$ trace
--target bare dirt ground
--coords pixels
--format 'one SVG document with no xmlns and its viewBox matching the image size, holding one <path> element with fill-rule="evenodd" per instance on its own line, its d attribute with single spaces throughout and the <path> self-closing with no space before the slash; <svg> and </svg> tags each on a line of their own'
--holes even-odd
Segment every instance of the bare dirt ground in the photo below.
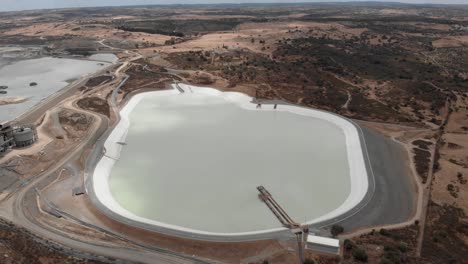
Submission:
<svg viewBox="0 0 468 264">
<path fill-rule="evenodd" d="M 434 202 L 440 205 L 451 205 L 462 209 L 465 213 L 468 212 L 468 188 L 467 184 L 468 172 L 468 131 L 462 128 L 468 125 L 467 118 L 468 111 L 467 107 L 467 98 L 460 96 L 453 107 L 453 111 L 446 125 L 445 133 L 442 138 L 442 143 L 439 149 L 439 155 L 438 166 L 435 174 L 432 194 L 432 198 Z"/>
<path fill-rule="evenodd" d="M 466 36 L 457 36 L 453 37 L 449 37 L 443 38 L 433 41 L 433 46 L 437 48 L 457 47 L 463 47 L 467 45 L 468 43 L 468 37 Z"/>
<path fill-rule="evenodd" d="M 139 32 L 127 32 L 104 25 L 100 24 L 90 24 L 80 20 L 67 23 L 48 23 L 36 24 L 29 26 L 10 30 L 3 33 L 7 36 L 20 35 L 39 38 L 42 37 L 64 37 L 62 36 L 77 38 L 93 38 L 97 37 L 114 41 L 130 41 L 134 43 L 146 43 L 151 46 L 164 44 L 165 41 L 171 39 L 168 36 L 151 34 Z"/>
<path fill-rule="evenodd" d="M 426 231 L 424 235 L 424 241 L 422 249 L 422 260 L 431 263 L 465 263 L 468 252 L 466 245 L 468 239 L 467 218 L 463 210 L 450 205 L 444 205 L 442 206 L 435 203 L 430 203 L 428 211 L 428 221 L 426 225 Z"/>
<path fill-rule="evenodd" d="M 38 243 L 38 241 L 33 239 L 29 233 L 25 230 L 17 227 L 12 223 L 6 222 L 2 220 L 0 223 L 0 236 L 2 239 L 2 243 L 0 246 L 0 262 L 5 264 L 28 263 L 34 264 L 39 263 L 55 264 L 66 263 L 101 263 L 96 261 L 88 261 L 77 258 L 67 256 L 66 254 L 62 254 Z"/>
<path fill-rule="evenodd" d="M 373 231 L 356 239 L 350 240 L 346 240 L 344 243 L 344 252 L 343 263 L 356 263 L 358 253 L 360 250 L 367 252 L 367 262 L 372 263 L 419 263 L 415 256 L 417 245 L 418 226 L 413 225 L 406 228 L 395 230 L 391 230 L 381 229 Z"/>
<path fill-rule="evenodd" d="M 367 29 L 350 28 L 338 23 L 295 22 L 291 23 L 279 22 L 269 23 L 245 23 L 238 26 L 231 32 L 223 32 L 204 35 L 196 39 L 155 49 L 159 52 L 169 53 L 176 52 L 182 52 L 198 50 L 219 50 L 222 52 L 223 47 L 230 49 L 247 49 L 256 52 L 270 55 L 275 48 L 278 40 L 294 37 L 307 36 L 310 31 L 313 36 L 320 36 L 328 33 L 328 38 L 345 39 L 358 36 L 363 33 Z M 141 51 L 144 53 L 153 53 L 152 49 Z M 252 39 L 257 40 L 252 42 Z"/>
</svg>

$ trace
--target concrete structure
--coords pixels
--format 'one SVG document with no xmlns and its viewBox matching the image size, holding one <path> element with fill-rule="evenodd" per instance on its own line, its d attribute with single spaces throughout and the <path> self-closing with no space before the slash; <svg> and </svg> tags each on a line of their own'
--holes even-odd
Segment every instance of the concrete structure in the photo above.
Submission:
<svg viewBox="0 0 468 264">
<path fill-rule="evenodd" d="M 18 126 L 8 122 L 0 123 L 0 154 L 5 153 L 9 148 L 14 147 L 24 147 L 32 145 L 37 139 L 37 131 L 35 125 L 26 125 Z"/>
<path fill-rule="evenodd" d="M 30 128 L 21 128 L 15 131 L 14 131 L 13 135 L 15 143 L 15 146 L 20 147 L 25 147 L 31 145 L 35 142 L 36 138 L 34 131 Z"/>
<path fill-rule="evenodd" d="M 308 235 L 306 241 L 306 249 L 321 252 L 332 254 L 339 254 L 340 248 L 339 240 L 331 238 L 322 237 L 313 235 Z"/>
<path fill-rule="evenodd" d="M 4 148 L 5 140 L 3 136 L 4 135 L 0 135 L 0 153 L 2 153 L 6 151 L 6 150 L 5 146 Z"/>
<path fill-rule="evenodd" d="M 11 123 L 5 122 L 4 122 L 0 124 L 0 154 L 4 153 L 14 144 L 13 139 L 13 129 L 10 124 Z"/>
<path fill-rule="evenodd" d="M 4 135 L 6 137 L 12 137 L 13 128 L 11 123 L 9 122 L 3 122 L 1 123 L 0 124 L 0 134 Z"/>
</svg>

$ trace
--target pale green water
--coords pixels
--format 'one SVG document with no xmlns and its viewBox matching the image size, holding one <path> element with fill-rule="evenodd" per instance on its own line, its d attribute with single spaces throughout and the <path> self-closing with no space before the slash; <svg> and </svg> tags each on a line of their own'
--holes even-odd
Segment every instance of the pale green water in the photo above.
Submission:
<svg viewBox="0 0 468 264">
<path fill-rule="evenodd" d="M 309 221 L 331 211 L 341 205 L 350 193 L 350 181 L 344 133 L 336 126 L 323 120 L 277 111 L 253 111 L 245 110 L 218 97 L 196 94 L 186 94 L 163 97 L 148 96 L 141 101 L 130 115 L 131 125 L 119 160 L 112 170 L 109 182 L 112 195 L 124 208 L 140 216 L 165 223 L 208 232 L 246 232 L 281 227 L 280 223 L 258 197 L 257 185 L 264 185 L 284 209 L 298 222 Z"/>
</svg>

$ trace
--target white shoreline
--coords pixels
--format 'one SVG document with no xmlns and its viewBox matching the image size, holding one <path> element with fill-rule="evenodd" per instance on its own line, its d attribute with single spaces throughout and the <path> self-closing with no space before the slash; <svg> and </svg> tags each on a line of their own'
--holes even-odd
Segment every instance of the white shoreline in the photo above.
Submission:
<svg viewBox="0 0 468 264">
<path fill-rule="evenodd" d="M 325 120 L 334 124 L 342 129 L 345 135 L 348 161 L 350 172 L 350 193 L 345 201 L 339 207 L 328 213 L 304 223 L 309 225 L 332 219 L 340 216 L 346 213 L 355 207 L 364 199 L 369 187 L 368 174 L 361 145 L 359 133 L 356 127 L 349 121 L 336 115 L 322 111 L 290 105 L 280 105 L 274 110 L 272 105 L 267 106 L 263 105 L 261 109 L 257 109 L 255 104 L 251 103 L 252 98 L 244 94 L 236 92 L 224 92 L 211 88 L 190 86 L 183 84 L 178 85 L 185 90 L 200 93 L 221 97 L 230 102 L 234 103 L 244 109 L 256 111 L 283 111 Z M 167 229 L 201 235 L 214 236 L 242 236 L 257 235 L 287 230 L 283 227 L 249 232 L 226 233 L 210 232 L 192 229 L 164 223 L 139 216 L 127 210 L 117 203 L 113 197 L 110 190 L 108 181 L 113 166 L 120 156 L 122 146 L 116 142 L 124 142 L 127 135 L 130 123 L 129 118 L 130 113 L 135 107 L 146 95 L 159 96 L 175 95 L 180 93 L 175 89 L 165 91 L 147 92 L 138 94 L 131 98 L 125 106 L 120 112 L 121 119 L 104 143 L 106 153 L 97 164 L 93 176 L 93 189 L 96 197 L 103 205 L 113 212 L 125 218 L 145 224 L 153 225 Z"/>
</svg>

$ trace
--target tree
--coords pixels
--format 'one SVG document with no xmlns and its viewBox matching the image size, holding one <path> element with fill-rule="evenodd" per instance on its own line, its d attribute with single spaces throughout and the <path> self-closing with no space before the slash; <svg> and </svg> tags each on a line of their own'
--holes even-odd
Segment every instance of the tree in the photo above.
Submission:
<svg viewBox="0 0 468 264">
<path fill-rule="evenodd" d="M 386 236 L 390 236 L 390 232 L 384 228 L 382 228 L 382 230 L 381 228 L 379 232 L 380 234 L 381 235 Z"/>
<path fill-rule="evenodd" d="M 333 225 L 331 228 L 331 233 L 333 237 L 335 237 L 340 234 L 344 232 L 344 228 L 342 226 L 338 225 Z"/>
<path fill-rule="evenodd" d="M 352 249 L 356 246 L 355 245 L 350 239 L 345 239 L 344 242 L 344 247 L 346 251 L 347 249 L 347 251 Z"/>
<path fill-rule="evenodd" d="M 363 262 L 367 262 L 368 260 L 368 256 L 365 250 L 361 248 L 355 248 L 353 251 L 353 256 L 355 260 Z"/>
</svg>

